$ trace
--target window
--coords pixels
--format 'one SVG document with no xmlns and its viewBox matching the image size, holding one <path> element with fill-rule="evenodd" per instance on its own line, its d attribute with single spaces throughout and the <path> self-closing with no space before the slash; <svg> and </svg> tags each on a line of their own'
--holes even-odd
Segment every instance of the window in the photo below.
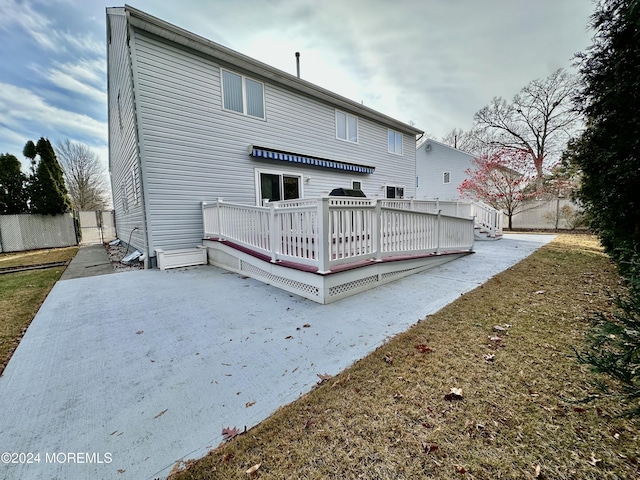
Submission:
<svg viewBox="0 0 640 480">
<path fill-rule="evenodd" d="M 362 185 L 360 181 L 352 181 L 352 189 L 357 190 L 362 190 Z"/>
<path fill-rule="evenodd" d="M 272 172 L 258 171 L 257 175 L 259 198 L 259 204 L 263 204 L 263 200 L 274 201 L 298 199 L 302 197 L 302 175 Z"/>
<path fill-rule="evenodd" d="M 358 143 L 358 120 L 355 116 L 336 110 L 336 138 L 354 143 Z"/>
<path fill-rule="evenodd" d="M 240 113 L 245 115 L 263 119 L 265 118 L 264 105 L 264 85 L 260 82 L 251 79 L 241 75 L 224 70 L 222 70 L 223 109 Z"/>
<path fill-rule="evenodd" d="M 449 184 L 451 180 L 451 173 L 449 172 L 444 172 L 443 175 L 443 183 L 445 184 Z"/>
<path fill-rule="evenodd" d="M 120 91 L 118 91 L 117 100 L 117 106 L 118 114 L 119 126 L 121 132 L 123 129 L 122 113 L 121 102 L 121 96 Z"/>
<path fill-rule="evenodd" d="M 128 213 L 129 211 L 128 199 L 127 194 L 126 184 L 123 182 L 121 184 L 120 193 L 122 205 L 123 213 Z"/>
<path fill-rule="evenodd" d="M 132 189 L 133 205 L 139 205 L 139 186 L 138 171 L 136 167 L 137 166 L 133 166 L 131 172 L 131 181 Z"/>
<path fill-rule="evenodd" d="M 388 152 L 400 155 L 402 155 L 402 151 L 403 135 L 400 133 L 392 130 L 388 130 Z"/>
<path fill-rule="evenodd" d="M 389 199 L 403 199 L 404 197 L 404 186 L 387 185 L 385 191 L 386 189 L 386 198 Z"/>
</svg>

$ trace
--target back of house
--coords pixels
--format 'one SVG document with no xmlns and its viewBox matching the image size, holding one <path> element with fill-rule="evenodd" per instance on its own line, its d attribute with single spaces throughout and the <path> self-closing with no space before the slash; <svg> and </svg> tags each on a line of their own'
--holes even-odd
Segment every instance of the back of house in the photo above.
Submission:
<svg viewBox="0 0 640 480">
<path fill-rule="evenodd" d="M 194 247 L 202 243 L 203 234 L 201 202 L 210 202 L 223 197 L 225 201 L 260 206 L 263 201 L 318 197 L 336 188 L 359 189 L 370 198 L 411 198 L 415 196 L 416 161 L 415 138 L 421 131 L 360 104 L 130 7 L 107 8 L 109 127 L 109 161 L 118 237 L 147 255 L 154 267 L 156 249 L 169 250 Z"/>
</svg>

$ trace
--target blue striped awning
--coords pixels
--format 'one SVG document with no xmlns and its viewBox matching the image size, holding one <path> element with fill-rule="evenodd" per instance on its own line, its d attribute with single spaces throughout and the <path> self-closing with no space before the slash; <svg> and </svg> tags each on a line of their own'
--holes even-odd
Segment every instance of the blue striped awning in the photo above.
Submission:
<svg viewBox="0 0 640 480">
<path fill-rule="evenodd" d="M 375 167 L 332 160 L 314 157 L 305 156 L 293 153 L 264 148 L 262 147 L 250 146 L 250 154 L 254 157 L 260 157 L 264 158 L 291 162 L 346 171 L 360 173 L 365 173 L 370 174 L 374 172 Z"/>
</svg>

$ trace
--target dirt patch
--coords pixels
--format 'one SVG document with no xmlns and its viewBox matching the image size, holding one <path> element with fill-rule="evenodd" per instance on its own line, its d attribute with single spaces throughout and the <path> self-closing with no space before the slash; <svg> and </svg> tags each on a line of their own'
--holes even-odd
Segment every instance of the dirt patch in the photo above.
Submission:
<svg viewBox="0 0 640 480">
<path fill-rule="evenodd" d="M 134 270 L 140 270 L 144 268 L 143 262 L 134 261 L 128 264 L 122 263 L 122 260 L 126 255 L 135 251 L 131 246 L 128 250 L 124 244 L 120 243 L 116 245 L 105 244 L 105 248 L 107 252 L 110 261 L 116 273 L 124 272 Z"/>
</svg>

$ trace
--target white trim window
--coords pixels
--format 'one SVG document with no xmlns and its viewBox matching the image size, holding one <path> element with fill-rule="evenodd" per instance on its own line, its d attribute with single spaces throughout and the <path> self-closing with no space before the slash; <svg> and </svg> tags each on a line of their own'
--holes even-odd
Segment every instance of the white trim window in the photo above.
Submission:
<svg viewBox="0 0 640 480">
<path fill-rule="evenodd" d="M 221 69 L 222 95 L 223 109 L 239 113 L 248 116 L 265 120 L 264 84 L 252 79 L 236 73 Z"/>
<path fill-rule="evenodd" d="M 352 186 L 351 188 L 355 190 L 362 190 L 362 182 L 360 181 L 354 181 L 356 180 L 352 181 Z"/>
<path fill-rule="evenodd" d="M 385 185 L 385 198 L 390 199 L 404 199 L 404 193 L 405 187 L 401 185 Z"/>
<path fill-rule="evenodd" d="M 451 181 L 451 172 L 449 171 L 445 171 L 447 172 L 443 172 L 443 184 L 449 184 Z"/>
<path fill-rule="evenodd" d="M 402 155 L 403 150 L 402 146 L 403 144 L 403 134 L 389 129 L 388 132 L 388 152 L 393 154 Z"/>
<path fill-rule="evenodd" d="M 303 198 L 303 175 L 301 174 L 276 170 L 271 170 L 255 169 L 256 194 L 257 200 L 257 205 L 263 205 L 265 200 L 271 201 L 290 200 L 299 198 Z"/>
<path fill-rule="evenodd" d="M 353 143 L 358 143 L 358 119 L 357 117 L 338 110 L 335 111 L 336 138 L 345 141 Z"/>
</svg>

